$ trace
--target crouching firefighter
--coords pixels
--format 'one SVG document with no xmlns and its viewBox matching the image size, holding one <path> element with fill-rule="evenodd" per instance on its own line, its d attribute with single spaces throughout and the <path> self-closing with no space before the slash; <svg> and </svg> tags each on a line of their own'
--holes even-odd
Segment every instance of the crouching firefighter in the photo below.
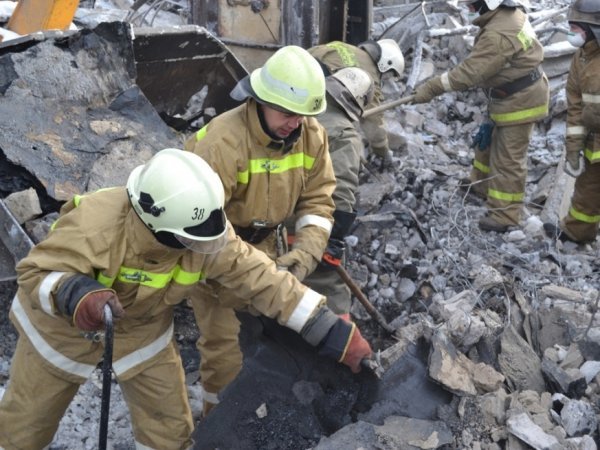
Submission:
<svg viewBox="0 0 600 450">
<path fill-rule="evenodd" d="M 335 204 L 334 223 L 327 247 L 317 268 L 303 281 L 306 285 L 327 297 L 327 304 L 335 313 L 345 314 L 350 312 L 351 302 L 351 292 L 336 270 L 337 266 L 344 264 L 346 245 L 344 240 L 352 228 L 356 215 L 355 207 L 361 161 L 364 148 L 360 132 L 359 119 L 370 102 L 374 92 L 374 81 L 366 71 L 356 67 L 342 68 L 326 78 L 327 94 L 327 111 L 319 117 L 319 121 L 327 130 L 329 152 L 331 157 L 336 180 L 336 187 L 332 197 Z M 291 241 L 295 237 L 291 229 L 287 240 Z"/>
<path fill-rule="evenodd" d="M 489 88 L 489 115 L 494 124 L 489 147 L 481 146 L 476 149 L 470 181 L 477 184 L 475 189 L 487 197 L 487 214 L 479 220 L 479 228 L 486 231 L 507 232 L 510 227 L 519 225 L 523 212 L 527 166 L 527 151 L 534 123 L 547 115 L 549 98 L 548 80 L 542 69 L 543 48 L 537 37 L 519 0 L 458 0 L 463 4 L 467 4 L 471 16 L 475 16 L 473 24 L 480 27 L 473 49 L 466 59 L 454 68 L 417 86 L 414 99 L 414 103 L 426 103 L 444 92 L 460 91 L 475 87 Z"/>
<path fill-rule="evenodd" d="M 326 132 L 314 116 L 322 113 L 326 107 L 324 75 L 317 61 L 305 50 L 296 46 L 286 46 L 274 53 L 265 64 L 240 81 L 233 90 L 232 97 L 244 104 L 216 117 L 186 141 L 186 148 L 204 158 L 222 179 L 225 191 L 225 210 L 237 233 L 243 240 L 262 251 L 282 269 L 286 269 L 301 281 L 316 268 L 325 249 L 332 227 L 334 205 L 331 197 L 336 183 L 328 148 Z M 200 331 L 198 346 L 201 355 L 200 376 L 205 393 L 205 414 L 218 402 L 218 393 L 235 378 L 241 369 L 242 355 L 238 338 L 240 324 L 233 309 L 245 303 L 239 291 L 224 288 L 218 281 L 198 286 L 194 303 L 194 312 Z M 296 217 L 296 240 L 289 252 L 281 235 L 283 221 L 292 216 Z"/>
<path fill-rule="evenodd" d="M 224 190 L 218 176 L 205 161 L 192 153 L 174 149 L 165 149 L 131 172 L 126 187 L 113 188 L 76 198 L 63 206 L 59 218 L 45 240 L 39 243 L 17 266 L 18 288 L 9 315 L 19 334 L 7 389 L 0 403 L 0 447 L 6 450 L 48 448 L 66 409 L 80 386 L 91 375 L 103 354 L 103 343 L 88 336 L 103 328 L 103 307 L 109 304 L 116 319 L 114 330 L 113 369 L 129 408 L 137 448 L 166 450 L 192 448 L 193 423 L 181 362 L 173 336 L 173 307 L 189 295 L 201 280 L 212 279 L 239 293 L 248 305 L 299 333 L 322 352 L 358 371 L 361 359 L 372 353 L 356 326 L 339 318 L 324 305 L 325 298 L 304 286 L 290 273 L 279 271 L 268 257 L 237 238 L 224 213 Z"/>
</svg>

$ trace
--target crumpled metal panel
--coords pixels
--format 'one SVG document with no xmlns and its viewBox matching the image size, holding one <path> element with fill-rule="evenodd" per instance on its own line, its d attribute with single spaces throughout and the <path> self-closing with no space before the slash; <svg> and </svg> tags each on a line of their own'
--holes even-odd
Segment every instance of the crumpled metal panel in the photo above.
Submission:
<svg viewBox="0 0 600 450">
<path fill-rule="evenodd" d="M 34 187 L 40 197 L 44 212 L 48 212 L 48 203 L 68 200 L 74 195 L 102 187 L 123 185 L 129 172 L 162 148 L 178 146 L 180 142 L 173 131 L 167 127 L 135 83 L 135 67 L 129 25 L 122 23 L 106 23 L 91 30 L 87 29 L 76 32 L 45 32 L 0 45 L 0 127 L 0 150 L 6 158 L 6 163 L 28 174 L 28 185 L 19 187 Z"/>
</svg>

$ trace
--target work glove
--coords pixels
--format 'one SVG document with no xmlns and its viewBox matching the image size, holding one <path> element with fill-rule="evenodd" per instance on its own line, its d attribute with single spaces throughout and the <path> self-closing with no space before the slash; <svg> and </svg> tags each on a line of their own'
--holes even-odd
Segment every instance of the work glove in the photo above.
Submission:
<svg viewBox="0 0 600 450">
<path fill-rule="evenodd" d="M 471 147 L 477 149 L 481 151 L 487 150 L 491 144 L 492 134 L 494 126 L 494 123 L 490 121 L 481 124 L 478 130 L 473 139 Z"/>
<path fill-rule="evenodd" d="M 114 291 L 109 289 L 89 292 L 80 299 L 75 308 L 73 315 L 73 322 L 76 327 L 84 331 L 94 331 L 102 329 L 104 325 L 104 305 L 108 304 L 112 310 L 113 318 L 118 319 L 123 316 L 124 310 L 117 297 Z"/>
<path fill-rule="evenodd" d="M 581 151 L 579 152 L 568 152 L 566 155 L 566 159 L 564 167 L 564 172 L 571 176 L 576 178 L 584 171 L 585 165 L 583 155 Z"/>
<path fill-rule="evenodd" d="M 347 313 L 339 316 L 338 320 L 333 326 L 323 341 L 320 353 L 334 357 L 338 361 L 349 367 L 353 373 L 358 373 L 361 369 L 361 360 L 370 358 L 372 354 L 371 348 L 368 342 L 363 338 L 361 333 L 357 326 L 350 321 L 350 317 Z"/>
<path fill-rule="evenodd" d="M 416 87 L 414 92 L 413 103 L 426 103 L 430 102 L 433 98 L 445 92 L 443 85 L 442 85 L 440 77 L 436 77 L 427 81 Z"/>
<path fill-rule="evenodd" d="M 339 239 L 330 238 L 326 249 L 319 264 L 322 269 L 328 271 L 335 270 L 341 264 L 345 251 L 346 246 L 344 241 Z"/>
<path fill-rule="evenodd" d="M 276 259 L 277 268 L 286 269 L 300 281 L 303 281 L 305 277 L 314 271 L 318 263 L 318 261 L 309 253 L 299 248 L 296 248 Z"/>
</svg>

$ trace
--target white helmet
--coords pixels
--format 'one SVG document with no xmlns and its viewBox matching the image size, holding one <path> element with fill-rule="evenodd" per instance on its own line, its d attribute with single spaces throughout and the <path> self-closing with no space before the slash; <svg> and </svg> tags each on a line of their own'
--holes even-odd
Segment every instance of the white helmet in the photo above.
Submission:
<svg viewBox="0 0 600 450">
<path fill-rule="evenodd" d="M 378 41 L 369 40 L 359 44 L 358 47 L 362 49 L 368 53 L 377 66 L 378 69 L 382 74 L 390 70 L 394 71 L 396 77 L 400 76 L 404 69 L 404 58 L 401 49 L 395 40 L 391 39 L 382 39 Z"/>
<path fill-rule="evenodd" d="M 220 178 L 202 158 L 191 152 L 170 148 L 158 151 L 146 164 L 136 167 L 131 173 L 127 182 L 127 190 L 132 206 L 140 218 L 152 232 L 161 236 L 171 234 L 183 246 L 200 253 L 213 253 L 219 251 L 226 243 L 226 217 L 224 211 L 224 191 Z"/>
<path fill-rule="evenodd" d="M 331 97 L 346 113 L 351 120 L 356 121 L 362 116 L 365 106 L 372 100 L 374 93 L 374 82 L 370 75 L 365 71 L 356 67 L 349 67 L 340 69 L 326 79 L 328 93 Z"/>
<path fill-rule="evenodd" d="M 355 67 L 348 67 L 336 71 L 332 76 L 342 83 L 346 89 L 350 92 L 358 105 L 362 109 L 373 99 L 374 91 L 374 83 L 370 75 L 365 70 Z"/>
<path fill-rule="evenodd" d="M 402 52 L 397 42 L 392 39 L 382 39 L 377 42 L 381 49 L 381 55 L 377 63 L 378 68 L 381 73 L 385 73 L 389 70 L 395 70 L 396 76 L 400 76 L 404 70 L 405 63 Z"/>
<path fill-rule="evenodd" d="M 491 11 L 495 10 L 501 5 L 509 7 L 518 7 L 529 8 L 529 0 L 481 0 L 486 5 L 487 9 Z M 459 3 L 466 4 L 470 4 L 477 3 L 479 0 L 459 0 Z"/>
</svg>

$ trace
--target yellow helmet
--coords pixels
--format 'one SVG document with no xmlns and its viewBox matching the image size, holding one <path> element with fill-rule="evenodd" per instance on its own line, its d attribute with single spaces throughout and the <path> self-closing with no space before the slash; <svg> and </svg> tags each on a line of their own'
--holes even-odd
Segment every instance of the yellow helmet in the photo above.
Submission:
<svg viewBox="0 0 600 450">
<path fill-rule="evenodd" d="M 259 101 L 272 105 L 277 109 L 282 109 L 299 115 L 310 116 L 322 113 L 326 109 L 325 88 L 325 78 L 323 72 L 317 60 L 301 47 L 295 46 L 287 46 L 280 49 L 271 56 L 262 67 L 253 71 L 250 76 L 250 84 Z"/>
</svg>

